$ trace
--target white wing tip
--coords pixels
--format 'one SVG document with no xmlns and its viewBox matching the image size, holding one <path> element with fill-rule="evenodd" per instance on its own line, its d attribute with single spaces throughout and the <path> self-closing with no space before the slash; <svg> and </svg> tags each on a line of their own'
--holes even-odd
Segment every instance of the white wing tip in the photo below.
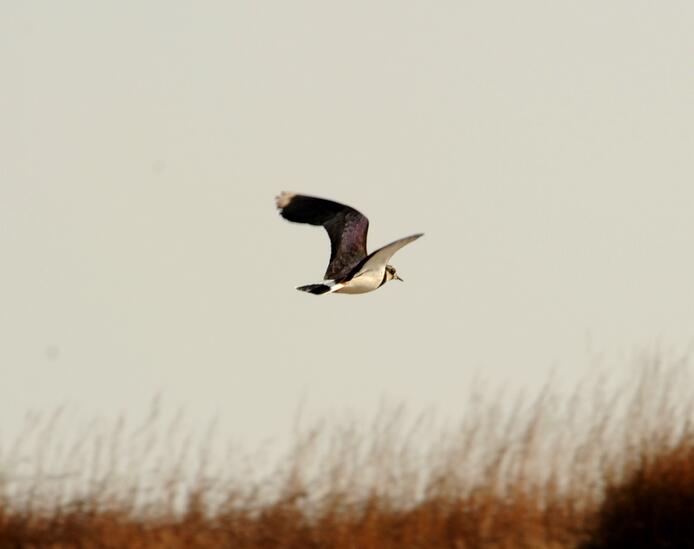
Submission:
<svg viewBox="0 0 694 549">
<path fill-rule="evenodd" d="M 278 209 L 282 209 L 288 206 L 296 194 L 295 193 L 283 191 L 276 198 L 276 204 Z"/>
</svg>

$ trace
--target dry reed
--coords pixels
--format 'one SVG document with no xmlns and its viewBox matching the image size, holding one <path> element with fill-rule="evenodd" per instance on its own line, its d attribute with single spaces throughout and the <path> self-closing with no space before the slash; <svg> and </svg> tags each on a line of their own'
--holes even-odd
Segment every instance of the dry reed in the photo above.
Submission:
<svg viewBox="0 0 694 549">
<path fill-rule="evenodd" d="M 411 418 L 402 406 L 383 410 L 369 426 L 347 420 L 298 428 L 293 446 L 272 471 L 258 474 L 252 460 L 235 451 L 221 455 L 213 448 L 216 432 L 186 433 L 178 416 L 165 429 L 157 428 L 160 407 L 157 401 L 143 425 L 130 428 L 124 420 L 89 426 L 69 443 L 58 436 L 64 411 L 48 417 L 29 415 L 20 441 L 0 448 L 0 547 L 97 547 L 188 548 L 203 547 L 309 549 L 576 548 L 694 547 L 694 403 L 685 363 L 665 368 L 654 359 L 631 381 L 609 391 L 603 378 L 584 384 L 570 396 L 546 386 L 535 399 L 504 399 L 500 392 L 461 394 L 465 412 L 459 426 L 442 426 L 431 413 Z"/>
</svg>

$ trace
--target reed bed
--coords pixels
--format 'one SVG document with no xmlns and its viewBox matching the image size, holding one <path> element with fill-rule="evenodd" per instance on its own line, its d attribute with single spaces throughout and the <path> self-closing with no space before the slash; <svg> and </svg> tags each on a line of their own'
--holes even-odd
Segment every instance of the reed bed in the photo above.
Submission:
<svg viewBox="0 0 694 549">
<path fill-rule="evenodd" d="M 619 385 L 597 376 L 569 393 L 550 382 L 532 399 L 478 388 L 461 394 L 462 419 L 455 425 L 437 420 L 435 413 L 411 414 L 404 406 L 385 406 L 370 423 L 348 418 L 297 425 L 291 448 L 271 466 L 263 465 L 262 456 L 218 447 L 219 431 L 191 432 L 183 429 L 181 416 L 162 426 L 159 402 L 139 425 L 125 421 L 95 422 L 69 437 L 64 436 L 65 412 L 29 415 L 20 439 L 0 445 L 0 547 L 275 548 L 297 549 L 582 548 L 694 547 L 694 396 L 687 361 L 650 360 L 634 366 L 635 376 Z"/>
</svg>

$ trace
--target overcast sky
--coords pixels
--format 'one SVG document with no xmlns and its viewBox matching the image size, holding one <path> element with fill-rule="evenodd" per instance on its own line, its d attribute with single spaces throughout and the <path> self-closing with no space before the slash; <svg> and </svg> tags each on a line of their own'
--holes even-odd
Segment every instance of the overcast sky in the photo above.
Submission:
<svg viewBox="0 0 694 549">
<path fill-rule="evenodd" d="M 300 402 L 318 414 L 374 408 L 381 399 L 456 413 L 470 381 L 481 376 L 498 385 L 538 387 L 552 369 L 567 381 L 583 377 L 594 367 L 632 369 L 631 357 L 645 349 L 684 350 L 694 341 L 694 5 L 691 1 L 386 1 L 296 2 L 90 2 L 3 2 L 0 8 L 0 253 L 0 428 L 9 431 L 27 410 L 66 404 L 84 414 L 142 414 L 156 394 L 196 419 L 217 414 L 228 436 L 271 438 L 285 432 Z M 418 231 L 426 235 L 392 258 L 405 283 L 394 282 L 371 294 L 310 296 L 293 288 L 321 279 L 330 252 L 323 229 L 287 223 L 276 214 L 274 196 L 284 190 L 323 196 L 355 206 L 371 219 L 369 249 Z"/>
</svg>

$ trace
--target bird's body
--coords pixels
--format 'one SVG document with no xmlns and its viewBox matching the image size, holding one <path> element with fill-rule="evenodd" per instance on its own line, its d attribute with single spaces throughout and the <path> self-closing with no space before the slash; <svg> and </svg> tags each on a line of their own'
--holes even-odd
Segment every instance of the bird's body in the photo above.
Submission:
<svg viewBox="0 0 694 549">
<path fill-rule="evenodd" d="M 392 279 L 402 280 L 388 263 L 393 254 L 402 247 L 420 237 L 421 233 L 400 239 L 369 254 L 365 251 L 369 220 L 355 209 L 329 200 L 298 194 L 283 192 L 277 198 L 276 204 L 282 216 L 289 221 L 323 226 L 328 233 L 331 243 L 331 257 L 322 283 L 299 286 L 297 289 L 315 294 L 332 293 L 358 294 L 373 291 Z"/>
</svg>

